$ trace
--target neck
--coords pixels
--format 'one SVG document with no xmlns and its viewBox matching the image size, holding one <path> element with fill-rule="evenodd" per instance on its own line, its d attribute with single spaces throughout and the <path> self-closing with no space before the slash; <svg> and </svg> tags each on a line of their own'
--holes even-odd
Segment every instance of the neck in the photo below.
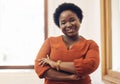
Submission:
<svg viewBox="0 0 120 84">
<path fill-rule="evenodd" d="M 73 37 L 63 36 L 64 41 L 69 42 L 74 42 L 79 40 L 81 38 L 79 37 L 81 36 L 77 35 Z"/>
</svg>

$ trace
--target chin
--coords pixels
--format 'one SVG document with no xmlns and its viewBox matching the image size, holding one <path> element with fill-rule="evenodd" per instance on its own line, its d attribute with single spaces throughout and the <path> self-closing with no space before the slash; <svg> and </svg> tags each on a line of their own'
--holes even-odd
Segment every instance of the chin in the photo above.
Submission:
<svg viewBox="0 0 120 84">
<path fill-rule="evenodd" d="M 76 33 L 70 33 L 72 34 L 68 34 L 68 36 L 72 36 L 73 37 L 79 35 Z"/>
<path fill-rule="evenodd" d="M 76 37 L 76 35 L 66 35 L 69 37 Z"/>
</svg>

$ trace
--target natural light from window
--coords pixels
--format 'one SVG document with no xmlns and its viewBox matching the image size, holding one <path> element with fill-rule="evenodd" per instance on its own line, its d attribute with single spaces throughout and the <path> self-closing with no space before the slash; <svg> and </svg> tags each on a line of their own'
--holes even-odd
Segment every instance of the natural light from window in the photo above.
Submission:
<svg viewBox="0 0 120 84">
<path fill-rule="evenodd" d="M 111 6 L 112 4 L 112 69 L 115 71 L 119 71 L 120 73 L 120 60 L 119 62 L 120 56 L 119 57 L 120 54 L 120 50 L 119 52 L 120 46 L 120 35 L 119 30 L 120 32 L 120 0 L 111 0 L 112 2 Z"/>
<path fill-rule="evenodd" d="M 0 66 L 11 65 L 32 65 L 34 64 L 34 60 L 44 40 L 44 0 L 0 0 Z"/>
</svg>

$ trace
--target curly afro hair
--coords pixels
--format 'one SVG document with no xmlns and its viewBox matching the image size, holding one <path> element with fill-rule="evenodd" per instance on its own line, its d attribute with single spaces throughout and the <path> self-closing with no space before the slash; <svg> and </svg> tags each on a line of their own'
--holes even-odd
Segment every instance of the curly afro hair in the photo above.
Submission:
<svg viewBox="0 0 120 84">
<path fill-rule="evenodd" d="M 78 17 L 80 21 L 81 22 L 82 22 L 83 16 L 83 14 L 81 8 L 72 3 L 64 3 L 60 5 L 59 5 L 57 9 L 56 7 L 56 9 L 53 16 L 54 21 L 57 26 L 60 27 L 59 22 L 59 18 L 61 13 L 66 10 L 70 10 L 75 13 L 76 13 L 76 14 Z"/>
</svg>

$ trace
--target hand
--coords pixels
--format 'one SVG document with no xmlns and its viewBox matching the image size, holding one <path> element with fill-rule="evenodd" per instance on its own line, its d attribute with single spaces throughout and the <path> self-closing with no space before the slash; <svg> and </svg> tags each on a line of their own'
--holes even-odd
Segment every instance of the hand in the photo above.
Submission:
<svg viewBox="0 0 120 84">
<path fill-rule="evenodd" d="M 70 75 L 71 80 L 77 80 L 84 79 L 86 77 L 84 76 L 78 76 L 75 74 L 71 74 L 73 75 Z"/>
<path fill-rule="evenodd" d="M 39 65 L 43 66 L 47 66 L 48 65 L 52 67 L 53 68 L 55 68 L 56 64 L 57 63 L 49 59 L 48 55 L 47 58 L 44 58 L 38 59 L 39 63 Z"/>
<path fill-rule="evenodd" d="M 70 74 L 70 79 L 73 80 L 78 80 L 82 79 L 78 76 L 74 74 L 72 74 L 71 76 Z"/>
</svg>

